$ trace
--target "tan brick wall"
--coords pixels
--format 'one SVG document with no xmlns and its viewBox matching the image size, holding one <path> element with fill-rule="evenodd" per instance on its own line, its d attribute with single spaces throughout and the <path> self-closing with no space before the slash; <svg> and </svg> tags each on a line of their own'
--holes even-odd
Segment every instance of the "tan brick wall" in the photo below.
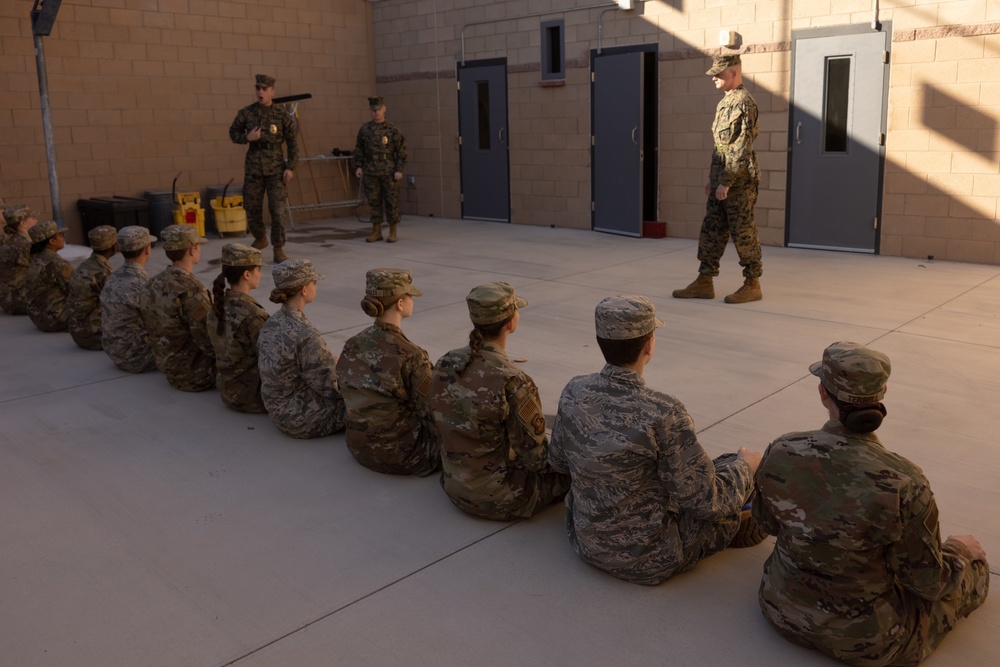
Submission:
<svg viewBox="0 0 1000 667">
<path fill-rule="evenodd" d="M 45 39 L 64 220 L 74 235 L 76 198 L 112 194 L 140 196 L 144 190 L 168 188 L 175 172 L 183 169 L 182 186 L 193 189 L 241 176 L 243 148 L 230 144 L 226 131 L 237 108 L 251 101 L 253 72 L 267 71 L 279 78 L 278 93 L 311 92 L 315 97 L 299 107 L 306 147 L 311 154 L 352 146 L 357 127 L 369 117 L 363 99 L 374 91 L 387 97 L 388 116 L 406 132 L 412 158 L 406 172 L 416 183 L 403 189 L 404 212 L 453 217 L 461 215 L 455 66 L 465 50 L 466 59 L 508 58 L 512 219 L 518 223 L 590 228 L 590 52 L 598 46 L 656 44 L 659 56 L 659 219 L 668 221 L 671 236 L 696 237 L 703 212 L 711 117 L 719 96 L 702 75 L 722 27 L 739 33 L 746 81 L 762 112 L 757 151 L 764 170 L 757 216 L 764 244 L 783 244 L 791 30 L 872 22 L 871 0 L 687 0 L 682 4 L 650 1 L 634 12 L 572 9 L 587 4 L 563 0 L 284 0 L 280 4 L 249 0 L 96 0 L 63 5 L 52 36 Z M 892 22 L 893 36 L 881 250 L 885 254 L 1000 263 L 997 215 L 1000 188 L 1000 4 L 992 0 L 882 0 L 880 19 Z M 0 119 L 8 150 L 0 164 L 0 195 L 49 212 L 49 188 L 27 5 L 0 3 L 0 85 L 7 92 Z M 567 78 L 564 86 L 540 86 L 539 22 L 560 17 L 566 21 Z M 343 197 L 340 180 L 332 164 L 313 164 L 312 176 L 304 164 L 290 188 L 293 203 Z"/>
<path fill-rule="evenodd" d="M 352 148 L 358 126 L 370 117 L 365 99 L 374 86 L 370 4 L 351 0 L 283 0 L 279 3 L 256 0 L 89 0 L 85 3 L 63 2 L 51 36 L 44 39 L 63 219 L 71 241 L 81 242 L 76 200 L 112 194 L 141 197 L 146 190 L 169 189 L 175 173 L 182 170 L 181 190 L 201 190 L 234 177 L 241 183 L 244 147 L 230 143 L 227 129 L 239 107 L 253 102 L 253 73 L 265 72 L 277 77 L 276 95 L 310 92 L 314 98 L 300 104 L 299 115 L 309 154 L 328 153 L 335 146 Z M 0 4 L 0 89 L 5 91 L 0 120 L 6 151 L 0 162 L 0 196 L 52 214 L 30 17 L 31 2 L 4 2 Z M 316 165 L 312 166 L 321 200 L 344 197 L 333 164 Z M 314 202 L 315 192 L 309 170 L 303 164 L 289 188 L 292 201 Z"/>
</svg>

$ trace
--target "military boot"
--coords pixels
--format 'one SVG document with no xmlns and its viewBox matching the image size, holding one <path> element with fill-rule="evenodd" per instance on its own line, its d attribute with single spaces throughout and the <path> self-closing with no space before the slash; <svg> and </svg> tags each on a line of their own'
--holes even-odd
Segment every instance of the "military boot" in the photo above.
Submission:
<svg viewBox="0 0 1000 667">
<path fill-rule="evenodd" d="M 709 275 L 699 273 L 698 277 L 689 285 L 683 289 L 674 290 L 672 294 L 673 298 L 691 298 L 714 299 L 713 277 Z"/>
<path fill-rule="evenodd" d="M 251 245 L 253 248 L 262 250 L 267 247 L 269 243 L 265 235 L 259 237 L 255 237 L 254 241 Z"/>
<path fill-rule="evenodd" d="M 381 225 L 380 223 L 373 223 L 372 233 L 366 238 L 366 242 L 370 243 L 375 242 L 382 240 Z"/>
<path fill-rule="evenodd" d="M 746 278 L 744 284 L 735 292 L 725 297 L 725 303 L 738 304 L 761 300 L 762 294 L 758 278 Z"/>
<path fill-rule="evenodd" d="M 742 509 L 739 528 L 727 546 L 730 548 L 743 548 L 755 546 L 763 541 L 766 537 L 766 533 L 756 521 L 753 517 L 750 508 Z"/>
<path fill-rule="evenodd" d="M 391 223 L 390 227 L 389 232 L 387 239 L 386 239 L 388 243 L 393 243 L 397 241 L 397 225 Z"/>
<path fill-rule="evenodd" d="M 273 258 L 275 263 L 280 263 L 286 261 L 288 258 L 283 249 L 283 246 L 275 246 L 273 249 Z"/>
</svg>

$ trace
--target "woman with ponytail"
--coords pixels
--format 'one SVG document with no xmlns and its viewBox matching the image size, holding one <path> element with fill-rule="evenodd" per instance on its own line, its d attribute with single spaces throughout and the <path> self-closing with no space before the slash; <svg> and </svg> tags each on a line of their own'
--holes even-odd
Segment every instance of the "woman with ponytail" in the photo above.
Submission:
<svg viewBox="0 0 1000 667">
<path fill-rule="evenodd" d="M 269 315 L 249 293 L 260 284 L 262 255 L 260 250 L 238 243 L 225 244 L 222 250 L 222 271 L 213 283 L 213 307 L 207 318 L 208 331 L 216 355 L 217 387 L 224 404 L 240 412 L 257 413 L 266 412 L 261 396 L 261 383 L 258 365 L 258 336 Z"/>
<path fill-rule="evenodd" d="M 569 476 L 554 472 L 547 464 L 548 439 L 538 391 L 533 381 L 510 361 L 505 352 L 507 337 L 516 331 L 520 318 L 519 310 L 528 304 L 508 283 L 495 282 L 475 287 L 466 299 L 473 326 L 469 339 L 469 346 L 449 352 L 437 362 L 432 376 L 430 398 L 435 420 L 442 437 L 442 484 L 451 501 L 462 510 L 484 518 L 502 520 L 531 516 L 565 495 L 569 487 Z"/>
<path fill-rule="evenodd" d="M 317 281 L 324 277 L 317 273 L 308 259 L 289 259 L 273 267 L 274 288 L 269 296 L 272 302 L 281 304 L 281 309 L 262 326 L 258 342 L 262 400 L 273 422 L 282 433 L 295 438 L 313 438 L 329 435 L 344 428 L 345 405 L 339 389 L 335 366 L 336 361 L 319 332 L 305 316 L 304 308 L 317 297 Z"/>
<path fill-rule="evenodd" d="M 422 295 L 422 291 L 413 286 L 410 271 L 391 268 L 368 270 L 366 277 L 366 293 L 360 307 L 375 320 L 373 325 L 347 340 L 337 363 L 337 374 L 347 410 L 345 438 L 350 452 L 363 466 L 381 473 L 425 476 L 440 468 L 440 439 L 430 413 L 428 401 L 431 367 L 426 351 L 409 340 L 401 330 L 402 320 L 412 315 L 414 306 L 413 297 Z"/>
<path fill-rule="evenodd" d="M 765 564 L 759 599 L 764 616 L 785 638 L 851 665 L 915 665 L 927 657 L 957 622 L 982 604 L 988 592 L 989 573 L 985 552 L 974 535 L 954 535 L 941 542 L 936 502 L 923 472 L 909 460 L 886 449 L 875 434 L 887 413 L 882 403 L 891 369 L 887 355 L 856 343 L 838 342 L 828 347 L 809 371 L 820 378 L 819 397 L 830 418 L 821 430 L 786 434 L 770 444 L 756 473 L 752 514 L 764 530 L 778 538 L 773 553 Z"/>
</svg>

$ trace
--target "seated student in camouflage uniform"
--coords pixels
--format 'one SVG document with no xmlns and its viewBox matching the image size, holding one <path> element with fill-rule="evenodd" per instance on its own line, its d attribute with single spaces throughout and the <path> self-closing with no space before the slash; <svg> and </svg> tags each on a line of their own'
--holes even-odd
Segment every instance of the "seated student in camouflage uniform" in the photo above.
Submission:
<svg viewBox="0 0 1000 667">
<path fill-rule="evenodd" d="M 545 461 L 548 443 L 538 390 L 533 381 L 510 361 L 505 352 L 507 337 L 518 329 L 521 308 L 528 304 L 508 283 L 494 282 L 473 288 L 466 300 L 473 326 L 469 346 L 451 351 L 437 361 L 431 381 L 430 400 L 436 423 L 442 437 L 442 485 L 453 503 L 466 512 L 488 519 L 503 520 L 532 516 L 564 496 L 569 486 L 569 476 L 551 470 Z"/>
<path fill-rule="evenodd" d="M 26 283 L 31 259 L 31 246 L 30 229 L 38 223 L 37 214 L 23 206 L 8 205 L 4 211 L 6 241 L 0 249 L 0 307 L 10 315 L 27 315 Z"/>
<path fill-rule="evenodd" d="M 620 295 L 601 300 L 595 311 L 597 341 L 607 363 L 599 373 L 573 378 L 562 390 L 548 457 L 554 469 L 569 473 L 573 482 L 565 503 L 567 531 L 572 547 L 584 561 L 621 579 L 638 584 L 656 585 L 726 547 L 758 544 L 763 537 L 743 508 L 751 492 L 753 474 L 761 455 L 742 447 L 736 455 L 724 455 L 713 461 L 699 444 L 692 419 L 680 401 L 670 395 L 647 387 L 642 372 L 654 355 L 656 328 L 664 326 L 650 300 L 640 295 Z"/>
<path fill-rule="evenodd" d="M 261 393 L 264 404 L 274 423 L 282 433 L 295 438 L 313 438 L 329 435 L 344 428 L 345 404 L 339 390 L 334 357 L 320 334 L 305 316 L 304 307 L 316 298 L 317 281 L 324 277 L 317 273 L 308 259 L 291 259 L 276 265 L 272 271 L 275 286 L 269 300 L 283 305 L 262 327 L 258 340 L 259 367 L 262 385 Z"/>
<path fill-rule="evenodd" d="M 937 507 L 928 482 L 920 468 L 905 458 L 886 449 L 875 434 L 886 413 L 882 401 L 892 366 L 886 355 L 856 343 L 838 342 L 828 347 L 809 371 L 819 377 L 819 397 L 830 418 L 820 430 L 785 434 L 769 445 L 757 472 L 753 514 L 766 531 L 777 536 L 775 548 L 765 565 L 758 598 L 765 617 L 786 639 L 855 666 L 915 665 L 931 654 L 960 618 L 966 617 L 983 603 L 988 593 L 989 571 L 985 552 L 975 536 L 957 534 L 941 542 Z"/>
<path fill-rule="evenodd" d="M 149 336 L 157 366 L 173 387 L 182 391 L 199 392 L 215 387 L 216 377 L 214 352 L 207 330 L 207 317 L 212 305 L 209 293 L 191 271 L 201 258 L 201 247 L 206 241 L 199 237 L 196 227 L 191 225 L 170 225 L 161 232 L 163 247 L 172 264 L 150 280 L 140 298 L 140 310 L 143 323 Z"/>
<path fill-rule="evenodd" d="M 31 250 L 32 260 L 29 268 L 26 285 L 26 303 L 29 316 L 38 329 L 45 332 L 66 331 L 68 318 L 67 299 L 69 280 L 73 272 L 73 266 L 57 254 L 65 245 L 64 232 L 52 220 L 32 226 L 29 233 L 32 243 Z"/>
<path fill-rule="evenodd" d="M 117 233 L 117 241 L 126 262 L 108 277 L 100 295 L 102 347 L 117 367 L 127 372 L 140 373 L 155 370 L 156 365 L 148 333 L 143 324 L 140 309 L 140 300 L 149 280 L 144 267 L 150 257 L 152 245 L 157 239 L 149 233 L 147 228 L 139 226 L 126 226 Z"/>
<path fill-rule="evenodd" d="M 367 314 L 375 318 L 375 324 L 347 340 L 337 363 L 337 373 L 347 409 L 346 424 L 346 442 L 354 458 L 367 468 L 383 473 L 427 475 L 440 468 L 440 437 L 434 424 L 428 401 L 431 367 L 427 352 L 409 340 L 400 329 L 402 321 L 413 313 L 413 297 L 422 295 L 421 291 L 413 286 L 410 272 L 398 269 L 381 268 L 366 272 L 366 296 L 360 305 Z"/>
<path fill-rule="evenodd" d="M 251 413 L 266 412 L 261 396 L 261 383 L 258 365 L 258 339 L 261 328 L 268 318 L 268 314 L 249 293 L 260 284 L 262 256 L 261 250 L 237 243 L 225 244 L 222 250 L 222 271 L 213 284 L 213 308 L 208 317 L 208 331 L 215 351 L 218 389 L 223 402 L 234 410 Z M 231 287 L 225 289 L 226 281 Z"/>
<path fill-rule="evenodd" d="M 70 279 L 68 297 L 68 328 L 75 343 L 81 348 L 91 350 L 102 350 L 102 340 L 100 295 L 108 276 L 113 272 L 108 259 L 118 253 L 117 239 L 115 226 L 103 225 L 91 229 L 88 233 L 88 240 L 93 251 L 91 256 L 78 266 Z"/>
</svg>

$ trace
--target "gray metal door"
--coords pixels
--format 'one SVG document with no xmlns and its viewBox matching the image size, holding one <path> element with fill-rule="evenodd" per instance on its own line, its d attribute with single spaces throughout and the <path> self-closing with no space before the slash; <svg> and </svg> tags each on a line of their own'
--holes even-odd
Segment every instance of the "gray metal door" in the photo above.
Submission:
<svg viewBox="0 0 1000 667">
<path fill-rule="evenodd" d="M 458 84 L 460 160 L 462 212 L 462 218 L 510 222 L 510 204 L 506 59 L 480 60 L 458 65 Z"/>
<path fill-rule="evenodd" d="M 645 134 L 643 121 L 644 93 L 644 57 L 641 51 L 599 55 L 593 58 L 592 95 L 592 229 L 636 237 L 642 235 L 643 167 Z"/>
<path fill-rule="evenodd" d="M 811 30 L 793 34 L 791 110 L 790 115 L 786 241 L 789 246 L 875 253 L 878 249 L 884 150 L 889 37 L 888 32 L 810 36 Z"/>
</svg>

